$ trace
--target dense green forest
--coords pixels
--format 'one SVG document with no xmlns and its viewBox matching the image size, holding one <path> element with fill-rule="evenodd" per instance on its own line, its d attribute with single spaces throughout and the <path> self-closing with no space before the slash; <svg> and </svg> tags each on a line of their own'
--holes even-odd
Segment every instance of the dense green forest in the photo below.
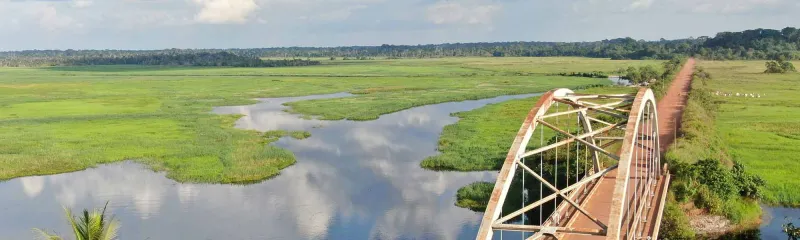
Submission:
<svg viewBox="0 0 800 240">
<path fill-rule="evenodd" d="M 781 30 L 765 29 L 756 29 L 739 32 L 722 32 L 713 37 L 705 37 L 671 40 L 647 41 L 628 38 L 621 38 L 591 42 L 530 42 L 456 43 L 417 45 L 394 45 L 335 47 L 300 47 L 233 49 L 182 49 L 148 50 L 34 50 L 0 52 L 0 66 L 31 66 L 77 64 L 91 64 L 117 62 L 136 64 L 152 63 L 174 65 L 197 65 L 201 66 L 220 65 L 217 58 L 212 57 L 208 62 L 204 54 L 213 54 L 228 53 L 242 57 L 240 59 L 225 55 L 221 58 L 233 58 L 235 63 L 226 65 L 285 66 L 310 65 L 314 62 L 296 60 L 259 63 L 253 58 L 332 58 L 365 59 L 373 57 L 388 58 L 428 58 L 478 56 L 493 57 L 527 57 L 572 56 L 619 59 L 670 59 L 683 56 L 693 56 L 704 59 L 722 60 L 751 59 L 779 59 L 796 60 L 800 59 L 800 29 L 788 27 Z M 186 57 L 197 60 L 184 62 Z M 151 59 L 153 55 L 157 55 L 156 59 Z"/>
<path fill-rule="evenodd" d="M 10 66 L 14 67 L 21 66 L 70 66 L 93 65 L 162 65 L 185 66 L 220 66 L 243 67 L 277 67 L 298 66 L 319 65 L 320 61 L 315 61 L 299 59 L 273 60 L 265 60 L 255 57 L 249 57 L 237 55 L 227 52 L 203 52 L 191 53 L 169 52 L 150 52 L 147 54 L 122 54 L 116 55 L 112 54 L 84 55 L 79 54 L 59 55 L 49 57 L 45 56 L 14 57 L 0 60 L 0 66 Z"/>
</svg>

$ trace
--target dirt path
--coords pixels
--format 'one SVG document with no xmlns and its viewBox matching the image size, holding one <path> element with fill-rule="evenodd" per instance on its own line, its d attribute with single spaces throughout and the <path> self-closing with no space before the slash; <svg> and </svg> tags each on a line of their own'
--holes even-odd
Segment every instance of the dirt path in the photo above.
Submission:
<svg viewBox="0 0 800 240">
<path fill-rule="evenodd" d="M 683 111 L 686 104 L 691 85 L 692 75 L 695 63 L 694 59 L 690 57 L 671 84 L 667 94 L 660 99 L 657 105 L 658 119 L 660 142 L 660 148 L 663 154 L 674 141 L 681 122 Z"/>
</svg>

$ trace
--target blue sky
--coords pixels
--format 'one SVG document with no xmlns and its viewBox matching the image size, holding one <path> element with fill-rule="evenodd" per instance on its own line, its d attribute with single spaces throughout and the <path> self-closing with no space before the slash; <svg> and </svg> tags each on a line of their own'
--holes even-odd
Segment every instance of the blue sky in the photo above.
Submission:
<svg viewBox="0 0 800 240">
<path fill-rule="evenodd" d="M 461 42 L 516 41 L 589 41 L 628 36 L 638 39 L 656 40 L 660 38 L 669 39 L 712 35 L 720 31 L 735 31 L 754 28 L 781 28 L 800 23 L 800 1 L 794 0 L 0 0 L 0 50 L 43 49 L 150 49 L 179 48 L 237 48 L 293 46 L 332 46 Z"/>
</svg>

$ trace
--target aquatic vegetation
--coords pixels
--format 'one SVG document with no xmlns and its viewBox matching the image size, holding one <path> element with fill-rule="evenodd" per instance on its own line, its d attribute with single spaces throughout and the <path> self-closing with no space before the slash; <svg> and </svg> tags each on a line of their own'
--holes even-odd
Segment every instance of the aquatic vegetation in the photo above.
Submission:
<svg viewBox="0 0 800 240">
<path fill-rule="evenodd" d="M 283 137 L 288 136 L 298 140 L 305 139 L 311 136 L 311 133 L 307 131 L 296 131 L 276 130 L 270 130 L 272 131 L 268 131 L 263 134 L 265 141 L 265 143 L 271 143 L 276 141 Z"/>
<path fill-rule="evenodd" d="M 90 66 L 34 68 L 0 68 L 0 180 L 24 176 L 52 174 L 75 171 L 102 164 L 126 160 L 136 160 L 155 170 L 167 172 L 167 177 L 182 182 L 233 183 L 252 183 L 277 175 L 280 170 L 293 164 L 295 160 L 293 153 L 265 143 L 272 140 L 258 132 L 235 129 L 233 124 L 239 116 L 211 114 L 211 107 L 252 104 L 255 98 L 299 96 L 343 92 L 359 93 L 351 97 L 311 100 L 288 103 L 291 112 L 328 119 L 369 120 L 384 114 L 428 104 L 492 97 L 508 94 L 541 92 L 558 87 L 576 87 L 608 83 L 603 79 L 555 76 L 550 74 L 568 71 L 610 71 L 621 66 L 646 64 L 652 61 L 613 61 L 605 59 L 565 58 L 448 58 L 444 59 L 422 59 L 337 61 L 321 65 L 297 68 L 231 68 L 143 66 Z M 296 132 L 295 137 L 308 137 Z"/>
<path fill-rule="evenodd" d="M 460 188 L 457 192 L 456 197 L 456 206 L 480 212 L 484 211 L 488 203 L 494 184 L 487 182 L 476 182 Z"/>
</svg>

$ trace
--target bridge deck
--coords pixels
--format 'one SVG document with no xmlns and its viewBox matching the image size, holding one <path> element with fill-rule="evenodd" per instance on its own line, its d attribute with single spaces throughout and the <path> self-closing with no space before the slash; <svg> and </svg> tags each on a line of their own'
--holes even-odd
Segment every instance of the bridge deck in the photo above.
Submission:
<svg viewBox="0 0 800 240">
<path fill-rule="evenodd" d="M 695 62 L 695 59 L 689 59 L 672 83 L 666 96 L 659 100 L 657 107 L 659 115 L 658 120 L 659 128 L 660 148 L 663 154 L 674 141 L 688 96 L 691 82 L 691 77 Z M 596 217 L 602 222 L 607 223 L 609 219 L 612 196 L 616 179 L 617 171 L 615 170 L 601 179 L 596 188 L 594 193 L 582 204 L 587 210 L 591 214 Z M 659 213 L 663 211 L 666 193 L 669 181 L 669 176 L 660 178 L 656 186 L 655 201 L 656 205 L 651 207 L 647 215 L 648 220 L 645 229 L 651 234 L 658 231 L 658 226 L 654 226 L 650 223 L 656 222 L 660 222 Z M 599 228 L 599 226 L 583 215 L 578 213 L 566 223 L 568 227 L 587 228 Z M 558 239 L 605 239 L 601 236 L 579 235 L 571 235 Z M 628 194 L 633 194 L 630 188 Z"/>
<path fill-rule="evenodd" d="M 616 178 L 616 169 L 600 180 L 594 192 L 582 205 L 591 215 L 599 219 L 601 222 L 608 223 L 613 194 Z M 651 223 L 660 221 L 655 221 L 661 211 L 664 197 L 666 193 L 669 178 L 668 176 L 660 178 L 655 187 L 655 193 L 652 201 L 655 205 L 645 209 L 648 211 L 646 224 L 643 226 L 646 231 L 647 235 L 651 235 L 657 230 L 657 226 L 653 226 Z M 566 227 L 577 228 L 582 228 L 599 229 L 599 226 L 583 214 L 577 213 L 567 223 Z M 567 235 L 558 239 L 585 240 L 605 239 L 605 236 L 577 235 Z M 629 188 L 628 195 L 632 195 L 634 191 L 633 188 Z M 626 228 L 621 231 L 625 232 Z"/>
</svg>

